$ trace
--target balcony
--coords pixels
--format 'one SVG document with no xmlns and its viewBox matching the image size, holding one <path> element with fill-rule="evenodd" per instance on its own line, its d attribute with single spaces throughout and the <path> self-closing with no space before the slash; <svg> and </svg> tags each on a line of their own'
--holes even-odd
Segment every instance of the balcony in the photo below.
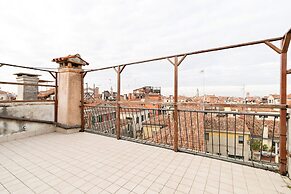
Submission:
<svg viewBox="0 0 291 194">
<path fill-rule="evenodd" d="M 290 167 L 290 140 L 285 137 L 291 134 L 288 129 L 291 125 L 288 113 L 286 82 L 287 78 L 287 52 L 291 35 L 290 29 L 284 36 L 275 38 L 161 57 L 96 69 L 82 69 L 87 63 L 78 54 L 52 59 L 60 65 L 58 71 L 1 63 L 1 66 L 27 69 L 49 73 L 54 79 L 54 85 L 39 84 L 38 74 L 17 73 L 17 83 L 0 81 L 0 84 L 18 85 L 18 98 L 0 101 L 0 193 L 168 193 L 291 193 L 290 179 L 279 174 L 286 175 Z M 259 105 L 243 105 L 240 110 L 226 110 L 219 104 L 206 104 L 204 100 L 195 104 L 184 100 L 178 101 L 178 68 L 185 58 L 192 55 L 253 45 L 265 44 L 281 55 L 281 83 L 280 104 L 265 107 L 270 111 L 258 110 L 250 110 L 245 106 L 263 108 Z M 169 103 L 162 103 L 158 95 L 154 103 L 141 100 L 136 103 L 131 102 L 132 99 L 121 100 L 121 74 L 126 66 L 146 63 L 161 60 L 168 60 L 174 67 L 174 94 Z M 84 89 L 84 81 L 86 74 L 113 68 L 117 74 L 117 92 L 111 92 L 113 97 L 105 99 L 105 104 L 100 104 L 94 91 L 93 95 Z M 282 40 L 282 49 L 277 48 L 270 42 Z M 38 92 L 38 87 L 50 87 L 42 92 Z M 236 103 L 227 106 L 242 106 Z M 35 77 L 32 84 L 31 77 Z"/>
<path fill-rule="evenodd" d="M 177 153 L 167 149 L 140 144 L 127 141 L 118 141 L 114 138 L 88 133 L 77 133 L 68 135 L 57 133 L 50 133 L 43 135 L 6 142 L 0 144 L 0 193 L 123 193 L 218 193 L 290 193 L 287 178 L 282 177 L 277 173 L 247 166 L 200 156 L 179 152 Z"/>
<path fill-rule="evenodd" d="M 205 156 L 218 159 L 276 171 L 278 170 L 279 158 L 279 119 L 280 115 L 276 113 L 233 112 L 229 111 L 201 110 L 195 106 L 191 108 L 188 104 L 188 109 L 178 108 L 178 150 L 187 153 Z M 173 110 L 164 108 L 159 109 L 139 107 L 136 103 L 133 107 L 120 106 L 120 123 L 121 139 L 162 147 L 164 148 L 173 149 L 174 139 L 174 117 Z M 85 120 L 85 128 L 87 132 L 95 133 L 109 136 L 116 137 L 116 107 L 108 105 L 99 105 L 97 106 L 85 106 L 84 116 Z"/>
</svg>

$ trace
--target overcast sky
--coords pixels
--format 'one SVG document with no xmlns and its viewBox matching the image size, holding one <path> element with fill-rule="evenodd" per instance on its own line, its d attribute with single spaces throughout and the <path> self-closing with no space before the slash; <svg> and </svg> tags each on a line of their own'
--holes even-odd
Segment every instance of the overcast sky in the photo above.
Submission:
<svg viewBox="0 0 291 194">
<path fill-rule="evenodd" d="M 122 1 L 114 0 L 94 0 L 71 1 L 55 0 L 46 1 L 34 0 L 19 1 L 9 0 L 0 0 L 0 62 L 30 66 L 56 68 L 57 64 L 50 62 L 54 58 L 78 53 L 91 64 L 85 68 L 97 68 L 139 60 L 173 54 L 256 40 L 283 36 L 291 27 L 291 0 L 268 0 L 258 1 L 248 0 L 240 1 L 186 0 L 182 1 L 162 0 L 126 0 Z M 208 94 L 239 96 L 244 96 L 244 91 L 254 95 L 266 95 L 279 92 L 279 80 L 280 56 L 268 47 L 264 45 L 248 47 L 187 57 L 180 67 L 179 77 L 180 95 L 194 96 L 198 88 L 201 95 L 204 90 Z M 168 95 L 173 93 L 173 66 L 166 60 L 126 68 L 122 74 L 122 92 L 124 93 L 145 85 L 161 86 L 163 94 Z M 116 88 L 116 74 L 113 69 L 87 74 L 85 82 L 88 82 L 91 87 L 94 83 L 103 90 Z M 1 81 L 15 81 L 14 72 L 28 72 L 24 70 L 1 67 L 0 72 Z M 2 90 L 13 90 L 16 88 L 1 85 Z M 49 75 L 43 74 L 42 79 L 52 79 Z M 287 57 L 291 58 L 290 51 Z"/>
</svg>

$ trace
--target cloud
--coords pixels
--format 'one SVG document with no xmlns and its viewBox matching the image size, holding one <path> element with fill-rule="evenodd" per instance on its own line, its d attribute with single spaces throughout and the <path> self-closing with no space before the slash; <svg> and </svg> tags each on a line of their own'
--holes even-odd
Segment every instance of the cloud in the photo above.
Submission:
<svg viewBox="0 0 291 194">
<path fill-rule="evenodd" d="M 290 27 L 291 13 L 289 9 L 291 2 L 287 0 L 283 0 L 279 2 L 269 0 L 261 1 L 224 1 L 214 2 L 209 0 L 203 1 L 166 1 L 142 0 L 138 1 L 128 0 L 107 0 L 93 1 L 89 0 L 79 1 L 60 0 L 42 1 L 33 0 L 23 1 L 10 0 L 0 2 L 0 21 L 1 25 L 0 48 L 0 61 L 4 62 L 30 66 L 55 68 L 56 64 L 51 63 L 52 58 L 71 54 L 80 53 L 84 59 L 90 62 L 89 68 L 95 68 L 118 64 L 154 57 L 179 53 L 254 40 L 282 36 Z M 212 93 L 241 95 L 241 91 L 226 86 L 242 87 L 243 83 L 247 87 L 255 86 L 252 93 L 260 95 L 267 94 L 272 90 L 277 91 L 279 82 L 279 56 L 266 46 L 261 45 L 187 57 L 180 67 L 180 94 L 193 95 L 192 88 L 202 87 L 203 78 L 199 73 L 203 68 L 205 72 L 205 83 L 208 88 L 207 92 Z M 145 85 L 163 86 L 166 95 L 170 93 L 173 83 L 173 68 L 166 60 L 132 67 L 127 67 L 122 76 L 124 92 Z M 115 71 L 106 71 L 88 74 L 85 81 L 92 85 L 94 83 L 100 86 L 102 90 L 109 89 L 111 85 L 115 88 Z M 12 73 L 24 70 L 11 70 L 3 66 L 0 70 L 1 80 L 16 80 Z M 43 74 L 44 78 L 51 79 L 49 75 Z"/>
</svg>

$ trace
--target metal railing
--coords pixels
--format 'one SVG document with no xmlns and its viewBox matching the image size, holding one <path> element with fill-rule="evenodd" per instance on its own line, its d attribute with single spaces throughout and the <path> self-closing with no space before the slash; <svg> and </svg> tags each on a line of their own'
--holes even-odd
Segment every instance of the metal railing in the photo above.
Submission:
<svg viewBox="0 0 291 194">
<path fill-rule="evenodd" d="M 178 150 L 181 151 L 226 160 L 232 161 L 243 164 L 276 170 L 278 169 L 279 155 L 279 113 L 232 112 L 207 110 L 188 110 L 178 109 Z M 144 108 L 127 107 L 120 107 L 120 121 L 121 139 L 133 141 L 162 147 L 172 149 L 174 140 L 174 111 L 170 109 Z M 101 106 L 85 107 L 85 127 L 87 131 L 104 135 L 116 137 L 116 106 Z"/>
<path fill-rule="evenodd" d="M 289 31 L 283 35 L 285 36 L 274 38 L 261 40 L 225 46 L 183 53 L 171 55 L 148 59 L 127 63 L 94 69 L 87 70 L 84 72 L 83 79 L 87 73 L 95 72 L 104 70 L 109 69 L 114 69 L 116 73 L 117 86 L 116 107 L 117 118 L 116 119 L 116 138 L 118 139 L 122 138 L 121 131 L 121 75 L 125 68 L 126 67 L 135 65 L 139 65 L 155 61 L 168 60 L 173 66 L 173 75 L 174 80 L 173 95 L 173 132 L 173 150 L 178 152 L 179 143 L 178 138 L 179 128 L 178 124 L 181 123 L 178 118 L 179 114 L 182 112 L 178 110 L 179 82 L 179 78 L 178 74 L 180 65 L 184 60 L 190 56 L 207 53 L 242 47 L 263 44 L 268 46 L 274 51 L 279 54 L 281 59 L 280 78 L 280 128 L 279 145 L 280 153 L 280 161 L 279 170 L 282 175 L 286 175 L 287 171 L 287 152 L 286 145 L 287 137 L 286 139 L 287 131 L 287 74 L 291 74 L 291 70 L 287 70 L 287 54 L 290 41 L 291 37 L 291 30 L 287 30 Z M 276 41 L 281 41 L 281 46 L 279 47 L 275 46 L 272 42 Z M 85 127 L 84 117 L 82 114 L 82 126 L 81 124 L 82 132 Z M 82 100 L 82 110 L 84 107 L 84 100 Z"/>
</svg>

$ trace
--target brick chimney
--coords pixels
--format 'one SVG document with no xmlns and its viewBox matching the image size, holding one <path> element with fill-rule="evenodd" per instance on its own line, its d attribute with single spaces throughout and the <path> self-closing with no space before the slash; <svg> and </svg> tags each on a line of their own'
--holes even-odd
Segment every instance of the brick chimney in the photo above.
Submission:
<svg viewBox="0 0 291 194">
<path fill-rule="evenodd" d="M 38 90 L 38 86 L 28 85 L 18 85 L 17 100 L 37 100 Z M 29 84 L 38 84 L 39 80 L 39 78 L 38 78 L 40 75 L 24 73 L 17 73 L 13 75 L 17 75 L 16 79 L 18 83 Z"/>
<path fill-rule="evenodd" d="M 83 72 L 82 66 L 89 65 L 89 63 L 82 59 L 80 55 L 76 54 L 77 55 L 69 55 L 65 57 L 56 58 L 51 61 L 55 62 L 59 64 L 58 75 L 58 125 L 63 128 L 68 129 L 77 129 L 81 127 L 81 96 L 83 87 L 82 82 L 83 76 L 82 78 Z"/>
</svg>

